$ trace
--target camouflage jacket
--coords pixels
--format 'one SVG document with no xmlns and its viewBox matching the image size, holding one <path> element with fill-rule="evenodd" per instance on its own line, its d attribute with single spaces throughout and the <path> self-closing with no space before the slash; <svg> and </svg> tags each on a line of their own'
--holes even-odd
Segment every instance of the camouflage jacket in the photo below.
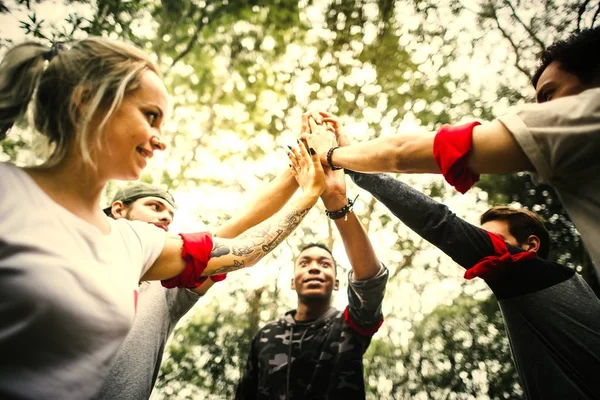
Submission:
<svg viewBox="0 0 600 400">
<path fill-rule="evenodd" d="M 349 304 L 343 312 L 332 307 L 323 315 L 316 320 L 306 323 L 296 322 L 294 318 L 296 310 L 289 311 L 281 318 L 264 326 L 254 338 L 244 374 L 237 388 L 236 399 L 276 399 L 280 400 L 307 399 L 360 399 L 365 397 L 365 389 L 362 358 L 370 343 L 371 338 L 383 321 L 381 305 L 388 277 L 388 270 L 383 266 L 377 275 L 365 281 L 354 281 L 350 275 L 348 292 Z"/>
</svg>

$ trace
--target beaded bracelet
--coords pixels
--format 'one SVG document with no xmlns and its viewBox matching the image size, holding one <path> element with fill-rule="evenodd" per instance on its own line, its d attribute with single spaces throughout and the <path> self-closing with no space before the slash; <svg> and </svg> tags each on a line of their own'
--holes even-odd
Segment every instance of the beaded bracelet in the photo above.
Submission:
<svg viewBox="0 0 600 400">
<path fill-rule="evenodd" d="M 331 170 L 338 170 L 342 169 L 341 167 L 337 167 L 333 165 L 332 158 L 333 151 L 339 148 L 339 145 L 338 147 L 334 147 L 329 149 L 327 155 L 327 162 Z"/>
<path fill-rule="evenodd" d="M 348 213 L 352 212 L 353 210 L 353 206 L 355 202 L 358 197 L 358 195 L 357 195 L 354 200 L 348 198 L 348 204 L 340 209 L 339 210 L 331 211 L 325 210 L 325 213 L 327 217 L 334 220 L 339 219 L 343 217 L 346 222 Z"/>
</svg>

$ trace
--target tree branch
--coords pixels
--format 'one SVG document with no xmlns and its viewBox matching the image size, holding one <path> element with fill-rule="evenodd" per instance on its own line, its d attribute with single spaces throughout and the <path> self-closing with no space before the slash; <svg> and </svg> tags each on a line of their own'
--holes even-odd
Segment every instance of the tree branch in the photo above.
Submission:
<svg viewBox="0 0 600 400">
<path fill-rule="evenodd" d="M 173 61 L 165 73 L 166 76 L 171 70 L 177 62 L 178 62 L 188 54 L 190 53 L 194 46 L 204 26 L 203 20 L 206 15 L 202 12 L 199 17 L 196 26 L 194 33 L 189 40 L 187 44 L 185 49 L 173 59 Z"/>
<path fill-rule="evenodd" d="M 600 13 L 600 1 L 598 4 L 598 7 L 595 13 L 594 14 L 593 19 L 592 17 L 591 27 L 595 27 L 594 26 L 596 19 Z"/>
<path fill-rule="evenodd" d="M 584 13 L 590 0 L 584 0 L 584 1 L 578 8 L 577 23 L 576 32 L 580 32 L 581 30 L 581 21 Z"/>
<path fill-rule="evenodd" d="M 207 15 L 202 12 L 197 21 L 196 28 L 194 33 L 190 39 L 185 49 L 178 55 L 174 58 L 172 63 L 169 67 L 165 73 L 166 76 L 170 71 L 175 65 L 179 61 L 192 51 L 195 45 L 202 30 L 206 26 L 207 25 L 203 22 L 204 18 L 208 18 L 207 24 L 214 21 L 222 14 L 227 10 L 227 6 L 223 5 L 215 10 L 211 15 Z"/>
<path fill-rule="evenodd" d="M 508 33 L 502 26 L 500 23 L 499 18 L 496 11 L 498 11 L 492 6 L 493 12 L 493 19 L 495 22 L 498 29 L 502 34 L 504 38 L 508 40 L 513 49 L 515 53 L 515 64 L 516 68 L 524 74 L 531 80 L 532 76 L 530 72 L 525 68 L 521 64 L 520 50 L 519 48 L 512 38 Z"/>
<path fill-rule="evenodd" d="M 510 0 L 504 0 L 505 3 L 511 10 L 513 18 L 524 28 L 531 37 L 541 48 L 541 50 L 545 50 L 546 47 L 543 41 L 535 34 L 531 28 L 531 27 L 527 26 L 523 21 L 518 15 L 514 6 Z"/>
<path fill-rule="evenodd" d="M 367 205 L 367 209 L 365 213 L 365 215 L 368 217 L 364 226 L 366 232 L 368 233 L 369 231 L 370 224 L 372 220 L 372 217 L 376 200 L 372 195 L 371 199 Z"/>
</svg>

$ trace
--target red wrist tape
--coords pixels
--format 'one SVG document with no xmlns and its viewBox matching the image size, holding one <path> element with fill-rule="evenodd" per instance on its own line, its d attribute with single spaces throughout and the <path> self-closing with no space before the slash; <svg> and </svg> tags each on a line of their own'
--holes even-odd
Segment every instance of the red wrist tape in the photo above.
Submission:
<svg viewBox="0 0 600 400">
<path fill-rule="evenodd" d="M 228 274 L 224 273 L 222 274 L 218 274 L 210 276 L 210 279 L 214 282 L 218 282 L 222 281 L 226 279 L 227 275 Z"/>
<path fill-rule="evenodd" d="M 471 268 L 466 271 L 464 275 L 465 279 L 470 280 L 476 277 L 482 278 L 487 281 L 492 281 L 504 273 L 511 268 L 519 268 L 523 265 L 518 262 L 534 259 L 537 255 L 533 252 L 525 251 L 514 254 L 510 253 L 504 240 L 498 235 L 494 233 L 488 232 L 487 233 L 491 240 L 495 253 L 494 255 L 486 256 Z"/>
<path fill-rule="evenodd" d="M 161 281 L 162 286 L 169 288 L 196 288 L 202 284 L 207 278 L 201 276 L 207 265 L 210 257 L 213 246 L 213 242 L 210 233 L 206 232 L 181 234 L 180 235 L 183 240 L 182 257 L 186 264 L 184 269 L 179 275 L 172 278 Z M 210 278 L 216 282 L 216 276 Z M 225 278 L 218 278 L 219 281 Z"/>
<path fill-rule="evenodd" d="M 347 306 L 343 313 L 344 321 L 350 326 L 352 330 L 363 336 L 371 336 L 376 333 L 383 323 L 383 318 L 379 321 L 377 325 L 371 328 L 363 328 L 356 324 L 352 319 L 349 313 L 348 307 Z"/>
<path fill-rule="evenodd" d="M 479 179 L 479 174 L 475 174 L 469 169 L 466 156 L 472 148 L 472 140 L 473 128 L 481 123 L 478 122 L 472 122 L 468 124 L 457 126 L 445 125 L 440 128 L 434 139 L 433 151 L 435 160 L 447 182 L 463 194 L 471 188 Z"/>
</svg>

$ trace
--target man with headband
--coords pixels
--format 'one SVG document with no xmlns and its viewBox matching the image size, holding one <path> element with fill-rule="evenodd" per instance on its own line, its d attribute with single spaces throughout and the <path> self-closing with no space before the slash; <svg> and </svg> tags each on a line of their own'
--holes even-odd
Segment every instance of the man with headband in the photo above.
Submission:
<svg viewBox="0 0 600 400">
<path fill-rule="evenodd" d="M 201 296 L 206 293 L 215 282 L 225 279 L 226 275 L 222 274 L 209 277 L 195 289 L 178 288 L 168 289 L 162 286 L 160 281 L 140 282 L 135 321 L 132 328 L 114 360 L 109 374 L 99 394 L 98 399 L 128 398 L 133 399 L 149 398 L 159 373 L 163 354 L 166 343 L 177 323 L 196 303 Z M 144 183 L 138 183 L 119 190 L 114 197 L 110 207 L 104 210 L 107 215 L 115 219 L 123 218 L 147 222 L 167 231 L 174 217 L 177 207 L 173 197 L 169 192 L 159 187 Z M 232 238 L 275 214 L 295 192 L 298 186 L 291 173 L 287 170 L 277 177 L 229 221 L 213 231 L 214 236 L 225 238 Z"/>
</svg>

